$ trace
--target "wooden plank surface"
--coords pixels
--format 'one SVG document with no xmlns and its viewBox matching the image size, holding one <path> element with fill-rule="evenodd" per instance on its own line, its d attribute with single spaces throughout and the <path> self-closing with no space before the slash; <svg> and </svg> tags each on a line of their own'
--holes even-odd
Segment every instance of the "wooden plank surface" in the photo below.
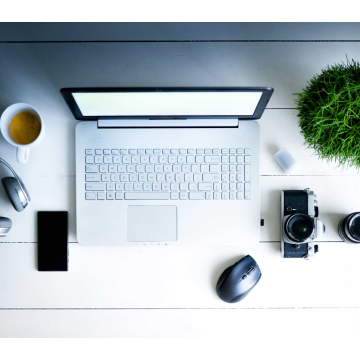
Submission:
<svg viewBox="0 0 360 360">
<path fill-rule="evenodd" d="M 313 342 L 317 338 L 356 338 L 360 316 L 360 309 L 318 308 L 290 309 L 260 309 L 210 310 L 203 309 L 191 310 L 26 310 L 0 310 L 0 337 L 137 337 L 203 337 L 234 338 L 234 341 L 241 342 L 243 338 L 272 338 L 279 343 L 284 339 L 293 341 L 295 333 L 299 337 L 311 337 Z"/>
<path fill-rule="evenodd" d="M 295 108 L 294 93 L 300 92 L 311 78 L 329 64 L 346 61 L 346 56 L 350 59 L 360 59 L 360 43 L 232 43 L 223 43 L 93 43 L 17 44 L 0 44 L 0 75 L 2 94 L 0 101 L 0 109 L 21 100 L 31 103 L 42 112 L 47 108 L 58 115 L 70 114 L 60 96 L 59 89 L 63 87 L 71 87 L 162 86 L 272 86 L 275 90 L 267 108 Z"/>
<path fill-rule="evenodd" d="M 300 92 L 310 78 L 327 65 L 336 62 L 346 61 L 346 57 L 360 59 L 360 45 L 356 43 L 226 43 L 97 43 L 93 44 L 81 43 L 39 44 L 0 44 L 0 78 L 2 85 L 6 90 L 1 98 L 0 108 L 4 108 L 8 105 L 21 99 L 30 102 L 42 110 L 45 106 L 58 105 L 50 109 L 60 115 L 65 112 L 65 105 L 60 99 L 59 89 L 63 87 L 100 86 L 220 86 L 272 86 L 275 91 L 268 105 L 269 108 L 295 108 L 294 93 Z M 57 112 L 59 105 L 63 110 Z"/>
</svg>

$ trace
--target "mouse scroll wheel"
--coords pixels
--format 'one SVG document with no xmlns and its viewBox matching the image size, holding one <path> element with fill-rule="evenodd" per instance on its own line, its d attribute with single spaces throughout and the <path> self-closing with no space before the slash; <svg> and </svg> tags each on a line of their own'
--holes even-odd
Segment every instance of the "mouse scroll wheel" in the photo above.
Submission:
<svg viewBox="0 0 360 360">
<path fill-rule="evenodd" d="M 254 271 L 255 267 L 250 267 L 246 273 L 249 275 Z"/>
</svg>

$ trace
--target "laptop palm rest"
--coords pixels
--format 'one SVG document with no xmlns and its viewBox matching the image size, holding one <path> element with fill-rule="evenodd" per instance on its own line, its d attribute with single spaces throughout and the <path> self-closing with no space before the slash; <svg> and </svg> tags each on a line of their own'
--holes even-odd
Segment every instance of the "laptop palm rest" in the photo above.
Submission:
<svg viewBox="0 0 360 360">
<path fill-rule="evenodd" d="M 127 241 L 132 242 L 162 242 L 177 241 L 177 206 L 145 206 L 140 205 L 138 206 L 127 206 Z"/>
</svg>

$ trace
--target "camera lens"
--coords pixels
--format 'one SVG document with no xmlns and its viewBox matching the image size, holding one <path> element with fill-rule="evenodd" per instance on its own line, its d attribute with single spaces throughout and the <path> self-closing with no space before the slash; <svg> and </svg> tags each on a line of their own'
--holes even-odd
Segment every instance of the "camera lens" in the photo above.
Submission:
<svg viewBox="0 0 360 360">
<path fill-rule="evenodd" d="M 286 220 L 285 228 L 286 232 L 290 237 L 293 240 L 297 242 L 302 242 L 309 238 L 312 234 L 314 230 L 314 226 L 313 219 L 309 216 L 305 214 L 294 214 Z"/>
<path fill-rule="evenodd" d="M 350 222 L 349 227 L 350 233 L 358 240 L 360 240 L 360 216 L 358 216 L 354 218 L 353 221 Z"/>
<path fill-rule="evenodd" d="M 355 244 L 360 243 L 360 213 L 352 213 L 342 219 L 339 223 L 338 230 L 339 235 L 342 240 L 348 243 Z"/>
</svg>

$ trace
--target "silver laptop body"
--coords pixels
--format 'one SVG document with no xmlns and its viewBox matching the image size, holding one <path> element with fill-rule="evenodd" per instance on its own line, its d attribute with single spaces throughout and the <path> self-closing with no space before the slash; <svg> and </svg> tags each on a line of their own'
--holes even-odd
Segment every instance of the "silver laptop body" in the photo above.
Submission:
<svg viewBox="0 0 360 360">
<path fill-rule="evenodd" d="M 61 89 L 62 94 L 76 118 L 82 121 L 76 126 L 76 192 L 77 240 L 82 245 L 144 245 L 148 246 L 199 245 L 237 245 L 245 242 L 258 243 L 260 234 L 259 127 L 257 121 L 245 121 L 260 118 L 273 91 L 271 88 L 184 88 L 96 89 Z"/>
</svg>

